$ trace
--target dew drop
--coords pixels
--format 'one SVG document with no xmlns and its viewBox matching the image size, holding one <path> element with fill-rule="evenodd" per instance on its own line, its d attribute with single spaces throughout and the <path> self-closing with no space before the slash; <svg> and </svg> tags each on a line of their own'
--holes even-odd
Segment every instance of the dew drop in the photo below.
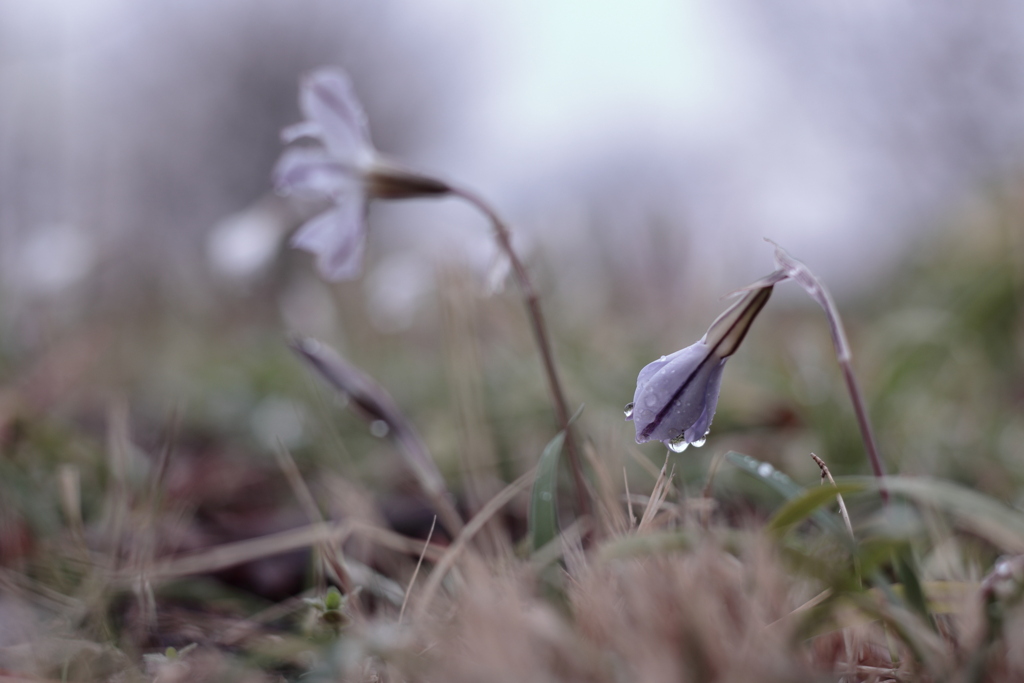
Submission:
<svg viewBox="0 0 1024 683">
<path fill-rule="evenodd" d="M 649 393 L 644 399 L 644 404 L 650 408 L 654 408 L 658 403 L 658 399 L 653 393 Z"/>
<path fill-rule="evenodd" d="M 706 435 L 692 442 L 691 441 L 691 445 L 696 448 L 702 447 L 706 442 Z"/>
<path fill-rule="evenodd" d="M 770 476 L 774 472 L 774 468 L 771 464 L 767 463 L 762 463 L 758 466 L 757 471 L 758 475 L 765 478 Z"/>
<path fill-rule="evenodd" d="M 540 498 L 546 502 L 548 502 L 552 500 L 552 494 L 548 491 L 544 491 L 540 493 Z"/>
<path fill-rule="evenodd" d="M 686 441 L 685 437 L 681 437 L 668 441 L 667 445 L 670 450 L 676 453 L 682 453 L 689 447 L 690 443 Z"/>
<path fill-rule="evenodd" d="M 390 430 L 386 421 L 382 420 L 374 420 L 370 425 L 370 433 L 374 436 L 380 438 L 386 437 Z"/>
<path fill-rule="evenodd" d="M 631 418 L 633 416 L 634 404 L 631 402 L 624 407 L 624 414 L 627 419 Z"/>
</svg>

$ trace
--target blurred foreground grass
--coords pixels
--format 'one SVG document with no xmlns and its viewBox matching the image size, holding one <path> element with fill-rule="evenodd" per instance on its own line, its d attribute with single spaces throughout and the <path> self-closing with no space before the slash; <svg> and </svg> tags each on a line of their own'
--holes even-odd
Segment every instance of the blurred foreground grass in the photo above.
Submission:
<svg viewBox="0 0 1024 683">
<path fill-rule="evenodd" d="M 282 295 L 273 285 L 190 312 L 147 301 L 131 313 L 105 312 L 28 350 L 6 342 L 0 360 L 0 673 L 12 680 L 763 680 L 1020 680 L 1024 675 L 1020 598 L 1024 577 L 1024 371 L 1024 264 L 1018 208 L 993 202 L 965 217 L 972 229 L 921 247 L 902 271 L 855 302 L 840 302 L 888 468 L 895 502 L 881 507 L 875 482 L 856 477 L 868 470 L 820 310 L 772 301 L 726 372 L 719 410 L 707 447 L 669 458 L 651 445 L 638 449 L 622 416 L 640 366 L 695 340 L 716 312 L 718 291 L 694 294 L 706 308 L 649 336 L 633 301 L 619 300 L 589 325 L 562 329 L 554 295 L 546 299 L 570 400 L 587 404 L 579 423 L 598 507 L 594 520 L 574 520 L 556 482 L 557 448 L 531 495 L 532 470 L 556 430 L 525 320 L 513 292 L 486 298 L 466 275 L 448 271 L 405 333 L 377 333 L 354 288 L 339 287 L 328 301 L 340 320 L 325 339 L 385 386 L 420 430 L 468 519 L 491 514 L 473 538 L 453 539 L 432 525 L 434 515 L 388 440 L 376 436 L 290 354 L 274 307 Z M 827 462 L 850 509 L 850 530 L 834 510 L 836 489 L 821 486 L 811 451 Z M 340 600 L 329 588 L 341 570 L 360 586 L 357 597 Z M 553 265 L 548 290 L 558 288 Z"/>
</svg>

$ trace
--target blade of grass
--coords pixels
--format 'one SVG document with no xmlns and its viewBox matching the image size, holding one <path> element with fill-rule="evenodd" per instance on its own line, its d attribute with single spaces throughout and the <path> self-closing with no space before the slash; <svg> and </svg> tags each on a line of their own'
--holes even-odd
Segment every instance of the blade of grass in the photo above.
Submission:
<svg viewBox="0 0 1024 683">
<path fill-rule="evenodd" d="M 481 511 L 471 519 L 437 563 L 415 608 L 415 618 L 420 618 L 426 613 L 443 580 L 473 536 L 485 525 L 488 520 L 525 488 L 535 476 L 535 470 L 530 470 L 509 485 L 487 503 Z"/>
<path fill-rule="evenodd" d="M 528 513 L 528 530 L 532 550 L 536 552 L 546 545 L 558 535 L 557 502 L 557 476 L 560 458 L 567 432 L 561 430 L 545 447 L 536 468 L 536 476 L 532 488 Z M 569 421 L 570 425 L 575 422 L 582 413 L 584 406 L 581 405 Z"/>
<path fill-rule="evenodd" d="M 837 493 L 836 498 L 840 514 L 851 537 L 855 537 L 851 521 L 844 501 L 841 493 Z M 820 468 L 822 480 L 822 485 L 827 480 L 834 488 L 836 484 L 829 469 L 824 461 L 814 453 L 810 453 L 811 457 Z"/>
<path fill-rule="evenodd" d="M 929 609 L 923 588 L 915 568 L 908 557 L 910 549 L 906 548 L 906 552 L 893 559 L 897 574 L 903 587 L 903 596 L 909 607 L 915 611 L 931 626 L 933 630 L 937 630 L 934 618 Z"/>
<path fill-rule="evenodd" d="M 345 521 L 340 523 L 314 524 L 287 531 L 221 545 L 155 563 L 147 571 L 147 577 L 153 581 L 169 580 L 189 575 L 211 573 L 266 557 L 272 556 L 326 542 L 341 544 L 355 533 L 359 533 L 386 547 L 415 556 L 423 550 L 423 544 L 382 529 L 356 521 Z M 128 584 L 135 579 L 135 573 L 131 569 L 114 573 L 115 579 Z M 445 551 L 432 544 L 426 557 L 432 561 L 439 561 Z"/>
<path fill-rule="evenodd" d="M 844 484 L 833 487 L 817 487 L 805 490 L 791 498 L 776 511 L 768 522 L 768 529 L 780 536 L 788 532 L 791 528 L 807 519 L 812 518 L 828 531 L 845 534 L 850 539 L 853 535 L 832 515 L 822 510 L 821 507 L 834 501 L 837 494 L 860 492 L 862 488 L 855 485 Z"/>
<path fill-rule="evenodd" d="M 532 551 L 536 552 L 553 540 L 558 535 L 557 510 L 557 475 L 560 456 L 564 444 L 565 432 L 559 432 L 546 446 L 538 463 L 530 498 L 528 521 L 529 534 Z"/>
<path fill-rule="evenodd" d="M 667 452 L 665 462 L 655 483 L 654 488 L 642 514 L 641 519 L 636 529 L 636 533 L 640 534 L 647 530 L 651 525 L 655 516 L 660 509 L 668 494 L 674 473 L 674 467 L 667 471 L 671 454 Z"/>
<path fill-rule="evenodd" d="M 437 520 L 436 515 L 433 519 L 428 536 L 424 544 L 423 552 L 421 553 L 414 571 L 404 595 L 397 623 L 401 624 L 408 602 L 412 589 L 422 565 L 424 557 L 428 548 L 436 525 Z"/>
<path fill-rule="evenodd" d="M 325 521 L 315 500 L 289 451 L 279 441 L 275 453 L 279 466 L 310 523 L 324 525 Z M 334 573 L 341 586 L 343 592 L 349 599 L 349 607 L 357 616 L 360 612 L 358 598 L 348 569 L 345 565 L 345 557 L 340 546 L 329 541 L 318 545 L 320 558 Z M 323 568 L 317 563 L 316 570 L 321 579 Z"/>
</svg>

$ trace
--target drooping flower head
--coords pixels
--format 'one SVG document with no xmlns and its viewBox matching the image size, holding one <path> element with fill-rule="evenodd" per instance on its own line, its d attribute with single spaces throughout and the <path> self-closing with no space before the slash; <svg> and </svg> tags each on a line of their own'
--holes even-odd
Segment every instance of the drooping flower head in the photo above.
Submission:
<svg viewBox="0 0 1024 683">
<path fill-rule="evenodd" d="M 648 364 L 639 373 L 633 402 L 626 406 L 626 417 L 635 423 L 637 444 L 658 439 L 675 452 L 681 452 L 691 445 L 702 446 L 715 413 L 725 362 L 738 348 L 753 321 L 768 300 L 775 284 L 788 276 L 780 270 L 745 289 L 745 296 L 724 312 L 710 327 L 702 339 L 690 346 Z"/>
<path fill-rule="evenodd" d="M 395 199 L 446 194 L 450 188 L 442 181 L 410 171 L 381 156 L 372 145 L 366 116 L 345 73 L 337 69 L 325 68 L 313 72 L 304 78 L 300 90 L 300 104 L 305 120 L 282 131 L 282 138 L 288 144 L 305 137 L 320 142 L 318 146 L 293 147 L 285 151 L 274 170 L 274 185 L 280 193 L 308 199 L 330 201 L 330 208 L 309 220 L 292 236 L 291 245 L 317 255 L 317 266 L 324 278 L 335 281 L 359 276 L 365 243 L 365 217 L 369 199 Z"/>
</svg>

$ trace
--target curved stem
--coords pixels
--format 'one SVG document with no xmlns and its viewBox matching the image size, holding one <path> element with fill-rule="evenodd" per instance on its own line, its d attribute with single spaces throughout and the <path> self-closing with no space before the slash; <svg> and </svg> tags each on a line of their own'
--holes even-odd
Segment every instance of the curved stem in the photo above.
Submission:
<svg viewBox="0 0 1024 683">
<path fill-rule="evenodd" d="M 852 353 L 838 309 L 829 292 L 806 267 L 803 268 L 820 291 L 820 295 L 812 294 L 825 311 L 832 337 L 837 360 L 842 372 L 851 399 L 861 435 L 874 476 L 878 478 L 880 483 L 879 492 L 884 502 L 889 503 L 889 494 L 884 482 L 886 474 L 866 406 L 852 367 Z"/>
<path fill-rule="evenodd" d="M 578 449 L 570 427 L 570 415 L 555 363 L 545 320 L 540 307 L 539 299 L 527 272 L 512 245 L 510 232 L 507 225 L 490 205 L 476 193 L 465 188 L 451 187 L 451 194 L 462 198 L 484 214 L 492 224 L 498 244 L 508 258 L 525 303 L 535 341 L 540 353 L 544 372 L 547 378 L 556 416 L 560 427 L 564 430 L 566 451 L 573 477 L 580 513 L 586 516 L 592 512 Z"/>
<path fill-rule="evenodd" d="M 885 484 L 885 472 L 874 434 L 860 389 L 852 370 L 849 359 L 839 361 L 853 405 L 858 424 L 874 475 L 880 482 L 879 492 L 884 502 L 889 503 L 889 494 Z"/>
<path fill-rule="evenodd" d="M 867 455 L 875 477 L 879 478 L 879 492 L 884 502 L 888 504 L 889 494 L 884 482 L 885 471 L 869 416 L 860 390 L 852 369 L 852 354 L 838 309 L 829 291 L 806 265 L 791 256 L 777 244 L 766 238 L 776 249 L 775 256 L 776 263 L 785 274 L 799 284 L 824 310 L 829 326 L 838 363 L 841 368 L 848 391 L 850 395 Z"/>
</svg>

